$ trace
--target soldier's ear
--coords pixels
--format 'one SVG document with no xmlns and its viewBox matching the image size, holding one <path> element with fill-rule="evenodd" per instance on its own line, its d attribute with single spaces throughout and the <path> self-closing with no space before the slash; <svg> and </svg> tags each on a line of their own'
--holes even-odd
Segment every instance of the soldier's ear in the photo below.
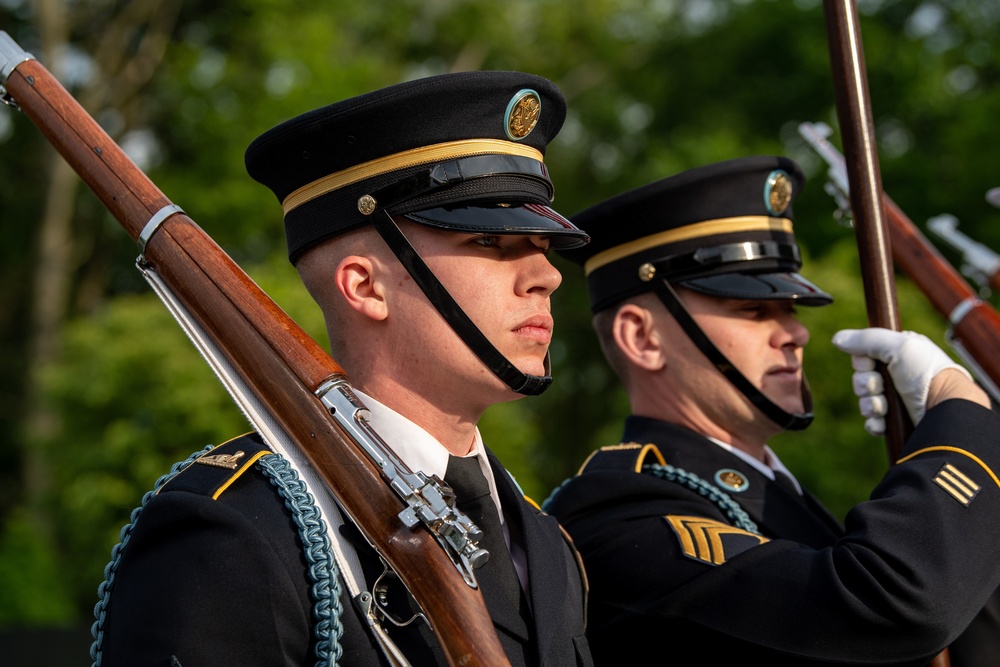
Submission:
<svg viewBox="0 0 1000 667">
<path fill-rule="evenodd" d="M 356 312 L 373 320 L 384 320 L 388 315 L 388 306 L 385 296 L 384 287 L 379 279 L 377 266 L 369 257 L 353 255 L 342 259 L 335 270 L 334 285 L 348 306 Z"/>
<path fill-rule="evenodd" d="M 655 325 L 653 314 L 647 309 L 633 303 L 626 303 L 619 308 L 613 321 L 612 330 L 613 337 L 620 352 L 629 363 L 647 371 L 660 371 L 666 366 L 666 359 L 663 353 L 663 340 Z"/>
</svg>

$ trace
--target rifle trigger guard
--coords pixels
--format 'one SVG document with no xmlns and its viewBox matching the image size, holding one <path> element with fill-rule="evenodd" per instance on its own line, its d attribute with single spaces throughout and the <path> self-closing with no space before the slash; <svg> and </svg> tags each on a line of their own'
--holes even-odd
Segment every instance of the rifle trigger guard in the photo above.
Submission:
<svg viewBox="0 0 1000 667">
<path fill-rule="evenodd" d="M 377 579 L 372 591 L 363 590 L 351 600 L 360 611 L 362 617 L 391 667 L 412 667 L 410 662 L 387 632 L 386 621 L 398 627 L 406 626 L 419 618 L 430 625 L 424 613 L 416 612 L 409 620 L 401 621 L 393 616 L 388 609 L 387 595 L 389 586 L 393 581 L 399 581 L 398 577 L 389 567 L 385 560 L 380 558 L 383 566 L 383 572 Z M 408 589 L 402 587 L 406 594 L 410 595 Z M 382 581 L 387 576 L 391 579 L 385 582 Z"/>
<path fill-rule="evenodd" d="M 383 559 L 383 571 L 374 584 L 371 592 L 362 592 L 359 596 L 360 602 L 367 607 L 368 613 L 387 620 L 397 627 L 404 627 L 419 619 L 426 621 L 427 620 L 423 613 L 415 612 L 409 619 L 403 620 L 395 616 L 389 608 L 390 587 L 395 583 L 402 587 L 400 579 L 392 569 L 391 570 Z"/>
<path fill-rule="evenodd" d="M 185 213 L 178 205 L 170 204 L 162 208 L 154 214 L 146 224 L 140 234 L 137 240 L 140 252 L 140 256 L 144 255 L 144 251 L 151 238 L 159 228 L 164 221 L 171 216 L 178 213 Z"/>
</svg>

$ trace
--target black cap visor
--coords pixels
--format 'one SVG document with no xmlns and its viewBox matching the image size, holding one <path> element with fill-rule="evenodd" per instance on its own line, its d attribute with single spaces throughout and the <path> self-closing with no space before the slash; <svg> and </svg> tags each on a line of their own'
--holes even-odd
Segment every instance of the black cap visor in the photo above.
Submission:
<svg viewBox="0 0 1000 667">
<path fill-rule="evenodd" d="M 526 203 L 507 206 L 444 207 L 405 213 L 403 217 L 418 223 L 444 230 L 471 234 L 526 235 L 540 235 L 549 238 L 553 248 L 566 249 L 581 247 L 589 241 L 589 236 L 551 208 L 540 204 Z"/>
<path fill-rule="evenodd" d="M 677 285 L 707 295 L 722 298 L 748 300 L 791 300 L 801 306 L 823 306 L 832 303 L 833 297 L 799 274 L 794 272 L 784 273 L 727 273 L 681 281 Z"/>
</svg>

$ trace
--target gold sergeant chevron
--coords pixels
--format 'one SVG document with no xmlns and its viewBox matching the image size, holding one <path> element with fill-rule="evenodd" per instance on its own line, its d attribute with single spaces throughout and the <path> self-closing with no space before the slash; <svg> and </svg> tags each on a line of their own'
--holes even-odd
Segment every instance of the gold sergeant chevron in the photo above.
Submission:
<svg viewBox="0 0 1000 667">
<path fill-rule="evenodd" d="M 687 557 L 714 565 L 721 565 L 728 559 L 756 546 L 768 542 L 768 538 L 721 522 L 703 517 L 679 515 L 668 515 L 664 517 L 677 536 L 683 552 Z"/>
</svg>

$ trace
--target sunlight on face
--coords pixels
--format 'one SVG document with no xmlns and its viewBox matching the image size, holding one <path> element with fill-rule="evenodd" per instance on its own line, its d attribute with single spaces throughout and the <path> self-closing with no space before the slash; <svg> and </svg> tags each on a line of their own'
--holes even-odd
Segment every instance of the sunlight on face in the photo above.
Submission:
<svg viewBox="0 0 1000 667">
<path fill-rule="evenodd" d="M 560 273 L 547 259 L 549 241 L 543 236 L 470 234 L 447 232 L 403 221 L 403 229 L 414 248 L 473 323 L 510 362 L 522 372 L 533 375 L 545 375 L 545 359 L 554 330 L 549 297 L 562 281 Z M 419 341 L 418 347 L 435 359 L 434 365 L 422 364 L 425 373 L 449 383 L 453 388 L 459 377 L 471 383 L 468 390 L 485 385 L 494 393 L 499 386 L 506 393 L 511 392 L 464 344 L 410 279 L 403 268 L 399 266 L 397 284 L 399 289 L 393 313 L 401 330 Z"/>
<path fill-rule="evenodd" d="M 798 413 L 803 412 L 802 385 L 803 346 L 810 340 L 808 330 L 797 320 L 792 302 L 784 300 L 740 300 L 711 297 L 688 290 L 680 290 L 682 300 L 703 331 L 721 352 L 747 380 L 770 400 L 787 412 Z M 674 368 L 684 391 L 700 397 L 705 410 L 716 423 L 725 423 L 734 419 L 746 419 L 750 413 L 755 421 L 764 417 L 749 406 L 749 402 L 694 346 L 681 332 L 684 342 L 675 347 L 667 364 Z M 670 318 L 673 326 L 680 332 L 679 326 Z"/>
</svg>

